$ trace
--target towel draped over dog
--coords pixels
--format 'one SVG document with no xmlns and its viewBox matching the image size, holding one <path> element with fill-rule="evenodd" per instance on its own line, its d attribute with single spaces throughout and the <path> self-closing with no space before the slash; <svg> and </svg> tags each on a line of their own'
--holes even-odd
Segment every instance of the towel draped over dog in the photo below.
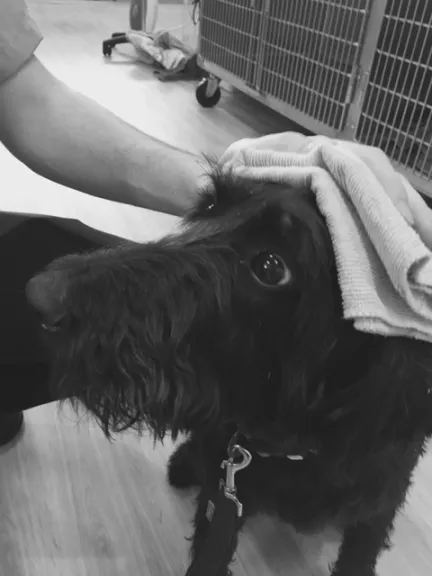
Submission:
<svg viewBox="0 0 432 576">
<path fill-rule="evenodd" d="M 332 240 L 343 304 L 344 319 L 353 320 L 356 329 L 385 336 L 405 336 L 432 342 L 432 212 L 423 199 L 403 176 L 396 171 L 386 155 L 380 149 L 321 136 L 309 137 L 289 132 L 256 139 L 245 139 L 232 144 L 220 159 L 221 169 L 259 181 L 285 184 L 295 188 L 309 187 L 314 192 L 319 210 L 325 218 Z"/>
</svg>

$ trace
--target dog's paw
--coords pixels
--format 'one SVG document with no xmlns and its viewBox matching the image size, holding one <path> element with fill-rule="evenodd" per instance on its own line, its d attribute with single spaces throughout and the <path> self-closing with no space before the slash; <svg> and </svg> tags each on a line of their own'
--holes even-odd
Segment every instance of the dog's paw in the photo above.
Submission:
<svg viewBox="0 0 432 576">
<path fill-rule="evenodd" d="M 185 489 L 198 486 L 198 482 L 194 470 L 191 459 L 192 459 L 189 448 L 188 443 L 184 443 L 178 448 L 170 458 L 168 465 L 168 481 L 171 486 L 178 489 Z"/>
</svg>

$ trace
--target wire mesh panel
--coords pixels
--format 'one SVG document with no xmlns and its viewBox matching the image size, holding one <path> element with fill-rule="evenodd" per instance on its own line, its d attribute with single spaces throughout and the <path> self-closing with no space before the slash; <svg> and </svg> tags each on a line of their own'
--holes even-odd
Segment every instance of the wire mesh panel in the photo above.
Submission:
<svg viewBox="0 0 432 576">
<path fill-rule="evenodd" d="M 268 4 L 268 23 L 264 43 L 262 65 L 263 69 L 260 87 L 262 91 L 291 105 L 300 111 L 339 131 L 343 126 L 346 110 L 350 103 L 357 72 L 357 64 L 371 0 L 271 0 Z"/>
<path fill-rule="evenodd" d="M 262 14 L 262 0 L 201 0 L 200 19 L 200 55 L 206 60 L 219 66 L 249 84 L 253 81 L 255 71 Z"/>
<path fill-rule="evenodd" d="M 424 179 L 432 179 L 432 3 L 428 0 L 388 0 L 385 15 L 362 106 L 362 110 L 355 137 L 360 142 L 382 148 L 393 161 Z"/>
</svg>

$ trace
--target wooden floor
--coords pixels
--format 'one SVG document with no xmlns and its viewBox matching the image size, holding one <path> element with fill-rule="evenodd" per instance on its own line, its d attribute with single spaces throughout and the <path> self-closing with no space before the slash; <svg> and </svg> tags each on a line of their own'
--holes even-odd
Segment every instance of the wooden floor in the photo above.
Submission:
<svg viewBox="0 0 432 576">
<path fill-rule="evenodd" d="M 155 450 L 148 439 L 126 434 L 111 445 L 102 436 L 99 430 L 86 422 L 76 425 L 77 418 L 67 412 L 57 415 L 57 406 L 51 405 L 27 412 L 25 432 L 16 444 L 0 454 L 0 576 L 183 576 L 187 561 L 187 544 L 185 537 L 190 535 L 189 521 L 193 510 L 193 495 L 175 494 L 165 483 L 165 464 L 172 447 L 168 444 Z M 101 57 L 101 41 L 112 33 L 127 27 L 127 2 L 55 1 L 31 0 L 30 7 L 46 38 L 38 54 L 58 76 L 111 109 L 119 115 L 155 136 L 198 153 L 220 154 L 233 140 L 290 128 L 289 122 L 236 94 L 226 94 L 221 105 L 212 110 L 202 110 L 196 105 L 193 84 L 172 83 L 162 84 L 144 67 L 118 57 L 108 64 Z M 242 537 L 234 570 L 235 576 L 323 576 L 328 574 L 327 564 L 336 556 L 337 538 L 331 533 L 314 538 L 300 538 L 289 528 L 262 518 L 248 525 Z M 392 551 L 384 555 L 379 565 L 379 576 L 427 576 L 432 572 L 432 453 L 428 454 L 416 472 L 416 481 L 404 513 L 398 518 Z M 179 7 L 162 6 L 160 26 L 171 27 L 179 21 Z"/>
</svg>

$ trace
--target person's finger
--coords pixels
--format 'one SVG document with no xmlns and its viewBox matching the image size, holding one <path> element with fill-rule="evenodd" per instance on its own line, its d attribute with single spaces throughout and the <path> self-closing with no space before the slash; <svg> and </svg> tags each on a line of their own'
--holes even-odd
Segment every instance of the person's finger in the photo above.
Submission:
<svg viewBox="0 0 432 576">
<path fill-rule="evenodd" d="M 403 181 L 407 190 L 407 194 L 410 210 L 413 216 L 414 222 L 413 226 L 426 246 L 432 251 L 432 211 L 426 203 L 419 193 L 418 194 L 404 178 Z"/>
<path fill-rule="evenodd" d="M 357 155 L 371 170 L 384 190 L 385 190 L 395 206 L 406 221 L 412 226 L 414 225 L 414 219 L 408 198 L 407 189 L 399 173 L 395 171 L 387 155 L 379 148 L 368 146 L 353 142 L 344 142 L 344 145 Z"/>
</svg>

